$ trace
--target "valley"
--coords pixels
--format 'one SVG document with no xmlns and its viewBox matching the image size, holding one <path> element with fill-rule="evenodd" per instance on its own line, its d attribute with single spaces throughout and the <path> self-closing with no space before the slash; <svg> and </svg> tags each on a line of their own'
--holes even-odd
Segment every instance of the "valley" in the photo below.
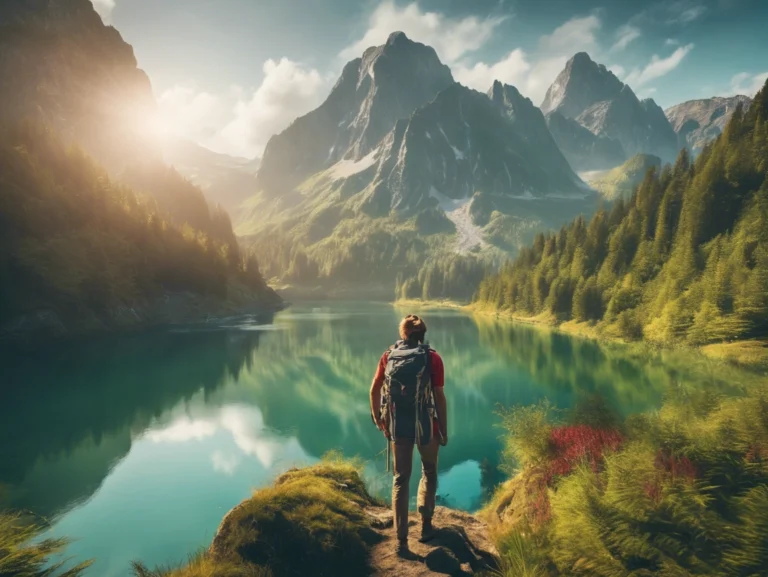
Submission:
<svg viewBox="0 0 768 577">
<path fill-rule="evenodd" d="M 0 524 L 0 577 L 228 577 L 497 575 L 501 577 L 760 576 L 768 565 L 768 404 L 768 74 L 755 56 L 765 36 L 752 27 L 768 12 L 755 1 L 650 3 L 538 2 L 326 1 L 128 2 L 124 0 L 4 0 L 0 5 Z M 385 440 L 378 399 L 382 382 L 394 416 L 414 405 L 440 429 L 434 509 L 418 497 L 420 466 L 407 480 L 402 455 L 390 460 L 410 439 Z M 395 376 L 391 347 L 399 335 L 402 350 L 425 344 L 440 352 L 411 374 L 411 389 Z M 410 498 L 410 546 L 394 528 L 393 485 Z M 398 382 L 412 404 L 391 400 Z"/>
</svg>

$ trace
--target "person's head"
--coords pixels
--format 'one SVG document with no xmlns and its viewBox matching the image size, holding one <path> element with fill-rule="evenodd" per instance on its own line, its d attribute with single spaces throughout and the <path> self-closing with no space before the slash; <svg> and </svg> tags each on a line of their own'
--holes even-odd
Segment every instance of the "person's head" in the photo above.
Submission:
<svg viewBox="0 0 768 577">
<path fill-rule="evenodd" d="M 424 342 L 427 329 L 426 324 L 423 319 L 416 315 L 408 315 L 400 322 L 399 329 L 400 337 L 404 340 L 412 340 L 418 342 Z"/>
</svg>

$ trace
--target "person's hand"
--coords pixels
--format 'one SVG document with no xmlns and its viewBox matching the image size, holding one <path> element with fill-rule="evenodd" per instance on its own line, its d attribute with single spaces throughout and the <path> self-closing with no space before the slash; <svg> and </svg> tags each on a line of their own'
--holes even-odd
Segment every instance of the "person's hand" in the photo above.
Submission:
<svg viewBox="0 0 768 577">
<path fill-rule="evenodd" d="M 442 434 L 440 435 L 439 444 L 444 447 L 448 444 L 448 435 L 446 434 Z"/>
<path fill-rule="evenodd" d="M 375 415 L 372 415 L 374 422 L 377 427 L 384 435 L 389 440 L 389 432 L 383 419 Z"/>
</svg>

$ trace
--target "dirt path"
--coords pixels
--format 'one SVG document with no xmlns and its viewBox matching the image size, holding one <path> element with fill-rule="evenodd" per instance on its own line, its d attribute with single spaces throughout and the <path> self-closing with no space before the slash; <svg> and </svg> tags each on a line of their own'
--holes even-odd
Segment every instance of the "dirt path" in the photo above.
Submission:
<svg viewBox="0 0 768 577">
<path fill-rule="evenodd" d="M 374 570 L 372 574 L 377 577 L 412 577 L 449 575 L 454 576 L 476 575 L 496 568 L 496 551 L 488 535 L 487 526 L 470 514 L 442 507 L 437 507 L 433 523 L 437 533 L 434 539 L 424 544 L 418 542 L 420 531 L 420 521 L 415 513 L 411 513 L 409 543 L 411 554 L 402 558 L 395 553 L 396 538 L 394 533 L 391 509 L 370 508 L 365 511 L 372 517 L 372 525 L 382 538 L 371 550 L 371 565 Z"/>
</svg>

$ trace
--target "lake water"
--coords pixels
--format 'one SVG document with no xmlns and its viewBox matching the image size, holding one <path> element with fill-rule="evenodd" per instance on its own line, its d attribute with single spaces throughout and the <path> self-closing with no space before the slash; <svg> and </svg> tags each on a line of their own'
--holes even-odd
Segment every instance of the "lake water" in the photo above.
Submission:
<svg viewBox="0 0 768 577">
<path fill-rule="evenodd" d="M 369 419 L 368 390 L 379 356 L 396 338 L 396 325 L 406 311 L 376 303 L 324 303 L 293 306 L 270 319 L 239 318 L 201 327 L 155 331 L 58 346 L 37 353 L 2 358 L 3 401 L 0 405 L 0 494 L 1 506 L 28 509 L 51 520 L 50 535 L 74 538 L 67 554 L 77 559 L 96 558 L 89 575 L 103 577 L 127 575 L 131 559 L 150 564 L 176 564 L 210 542 L 225 512 L 288 468 L 313 463 L 333 449 L 365 460 L 365 475 L 372 490 L 386 497 L 392 479 L 385 474 L 384 440 Z M 429 325 L 428 340 L 444 357 L 451 443 L 440 454 L 439 498 L 444 504 L 474 511 L 505 474 L 499 471 L 501 446 L 498 407 L 534 403 L 544 398 L 565 409 L 601 400 L 623 416 L 659 406 L 666 388 L 688 383 L 732 391 L 747 374 L 673 354 L 649 354 L 618 346 L 605 346 L 540 329 L 469 316 L 455 310 L 431 310 L 423 313 Z M 414 473 L 412 495 L 419 478 Z"/>
</svg>

